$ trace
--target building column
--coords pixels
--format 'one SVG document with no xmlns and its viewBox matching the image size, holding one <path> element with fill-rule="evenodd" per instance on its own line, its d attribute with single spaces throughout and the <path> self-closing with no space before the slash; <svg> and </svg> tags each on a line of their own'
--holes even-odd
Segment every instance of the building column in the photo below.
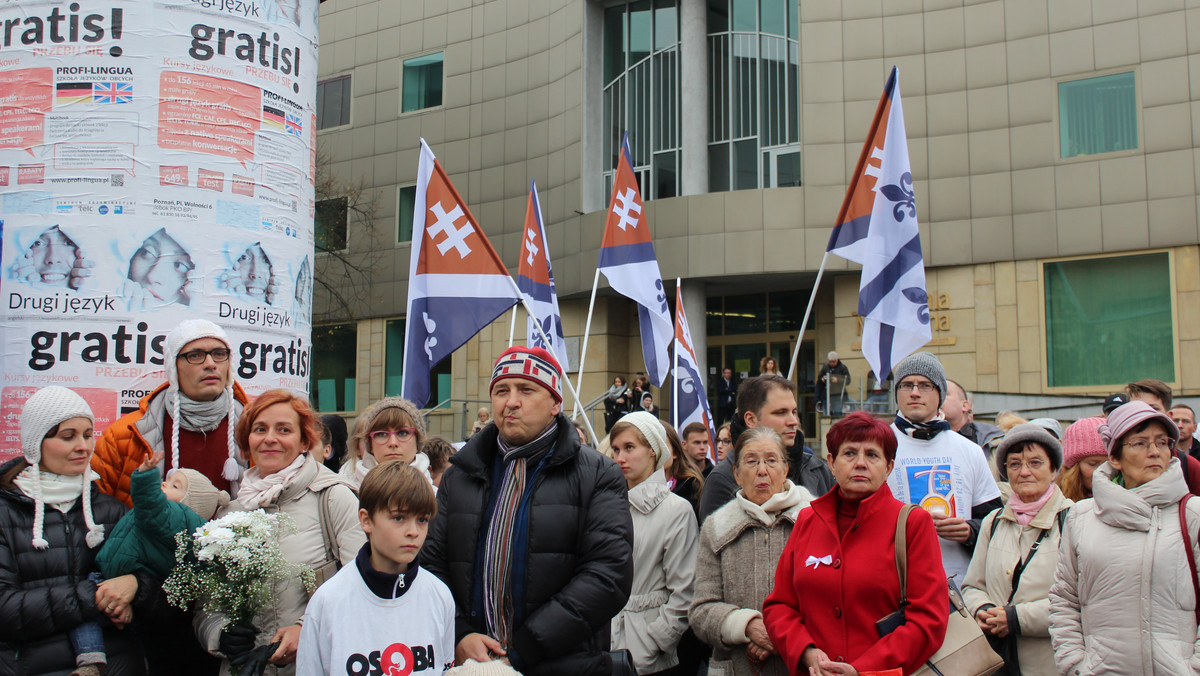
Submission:
<svg viewBox="0 0 1200 676">
<path fill-rule="evenodd" d="M 708 182 L 707 144 L 708 138 L 708 87 L 707 30 L 706 19 L 707 9 L 705 0 L 680 0 L 680 42 L 679 46 L 680 66 L 681 146 L 681 191 L 684 196 L 708 193 Z"/>
</svg>

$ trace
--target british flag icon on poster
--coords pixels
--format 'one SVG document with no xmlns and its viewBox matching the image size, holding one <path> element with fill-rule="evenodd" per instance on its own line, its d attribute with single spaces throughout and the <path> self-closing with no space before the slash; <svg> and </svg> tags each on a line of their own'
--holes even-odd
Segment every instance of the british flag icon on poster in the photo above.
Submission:
<svg viewBox="0 0 1200 676">
<path fill-rule="evenodd" d="M 132 83 L 117 82 L 95 82 L 93 85 L 93 103 L 110 104 L 132 103 L 133 87 Z"/>
<path fill-rule="evenodd" d="M 520 293 L 496 252 L 428 146 L 422 138 L 414 205 L 402 395 L 420 407 L 430 400 L 430 370 L 521 299 Z"/>
</svg>

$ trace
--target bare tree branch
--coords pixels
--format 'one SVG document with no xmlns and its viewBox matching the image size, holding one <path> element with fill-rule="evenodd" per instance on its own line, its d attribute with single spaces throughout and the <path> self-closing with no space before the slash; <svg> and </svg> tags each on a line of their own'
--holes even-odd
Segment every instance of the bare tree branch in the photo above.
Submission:
<svg viewBox="0 0 1200 676">
<path fill-rule="evenodd" d="M 316 238 L 314 272 L 314 295 L 313 324 L 351 321 L 366 313 L 372 294 L 372 280 L 385 253 L 376 244 L 379 235 L 376 220 L 378 213 L 378 197 L 361 178 L 348 183 L 332 175 L 330 156 L 318 148 L 314 184 L 319 220 L 344 219 L 344 237 Z"/>
</svg>

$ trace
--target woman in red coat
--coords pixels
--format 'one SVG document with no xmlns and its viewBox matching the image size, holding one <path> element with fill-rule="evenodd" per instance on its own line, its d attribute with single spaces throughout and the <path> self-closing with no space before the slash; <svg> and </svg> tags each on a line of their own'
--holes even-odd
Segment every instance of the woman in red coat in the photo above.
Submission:
<svg viewBox="0 0 1200 676">
<path fill-rule="evenodd" d="M 901 669 L 905 675 L 913 673 L 938 650 L 945 636 L 948 613 L 947 589 L 938 541 L 930 515 L 918 508 L 910 513 L 906 526 L 908 601 L 905 623 L 887 636 L 880 637 L 875 622 L 899 609 L 900 592 L 895 559 L 895 530 L 902 504 L 893 497 L 885 482 L 893 467 L 897 442 L 887 425 L 861 412 L 848 415 L 830 428 L 827 437 L 828 461 L 838 485 L 800 513 L 777 569 L 774 589 L 765 601 L 763 613 L 767 632 L 793 676 L 855 675 L 865 671 Z"/>
</svg>

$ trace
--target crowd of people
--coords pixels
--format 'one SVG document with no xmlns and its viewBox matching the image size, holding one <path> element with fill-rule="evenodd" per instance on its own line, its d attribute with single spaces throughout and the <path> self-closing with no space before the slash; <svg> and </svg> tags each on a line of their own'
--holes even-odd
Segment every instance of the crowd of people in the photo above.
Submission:
<svg viewBox="0 0 1200 676">
<path fill-rule="evenodd" d="M 715 388 L 730 416 L 713 437 L 703 423 L 676 430 L 659 419 L 642 376 L 629 389 L 619 376 L 606 396 L 606 436 L 593 446 L 563 411 L 562 368 L 543 348 L 510 347 L 494 361 L 489 400 L 462 449 L 429 434 L 420 410 L 400 397 L 383 398 L 363 411 L 349 428 L 339 416 L 318 417 L 305 399 L 279 389 L 249 399 L 232 377 L 230 340 L 215 323 L 190 319 L 165 338 L 166 382 L 98 436 L 90 405 L 71 388 L 47 386 L 26 400 L 20 419 L 20 454 L 0 469 L 0 675 L 293 674 L 766 675 L 913 674 L 935 657 L 946 639 L 955 594 L 1009 674 L 1199 674 L 1200 502 L 1189 502 L 1200 474 L 1194 410 L 1172 402 L 1170 388 L 1155 380 L 1139 380 L 1105 401 L 1104 414 L 1067 425 L 1051 419 L 974 421 L 970 395 L 929 352 L 910 355 L 893 369 L 895 417 L 888 422 L 861 411 L 841 417 L 827 430 L 823 457 L 805 445 L 794 383 L 763 364 L 763 375 Z M 313 573 L 314 593 L 303 576 L 274 580 L 270 600 L 247 625 L 200 602 L 182 610 L 167 602 L 163 584 L 176 566 L 176 543 L 215 517 L 249 510 L 286 514 L 293 526 L 277 538 L 284 559 Z"/>
</svg>

